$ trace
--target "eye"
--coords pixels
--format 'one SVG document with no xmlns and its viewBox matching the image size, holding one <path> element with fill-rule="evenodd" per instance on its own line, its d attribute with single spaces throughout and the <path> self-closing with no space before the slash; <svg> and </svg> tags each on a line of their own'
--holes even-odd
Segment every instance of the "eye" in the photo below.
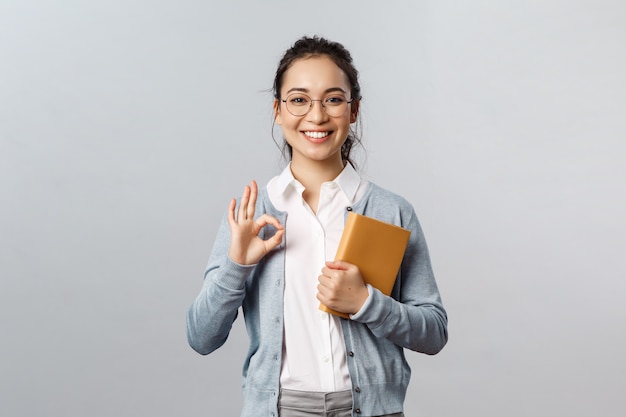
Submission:
<svg viewBox="0 0 626 417">
<path fill-rule="evenodd" d="M 288 99 L 289 103 L 295 106 L 305 106 L 309 104 L 311 99 L 307 96 L 303 95 L 292 95 L 288 97 Z"/>
<path fill-rule="evenodd" d="M 338 96 L 330 96 L 325 98 L 324 101 L 327 105 L 332 106 L 337 106 L 341 105 L 346 102 L 346 101 L 345 97 L 337 95 Z"/>
</svg>

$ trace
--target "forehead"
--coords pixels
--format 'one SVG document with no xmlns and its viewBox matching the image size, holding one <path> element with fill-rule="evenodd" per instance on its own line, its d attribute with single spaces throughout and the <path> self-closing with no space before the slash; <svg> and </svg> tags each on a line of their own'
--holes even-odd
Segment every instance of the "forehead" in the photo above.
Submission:
<svg viewBox="0 0 626 417">
<path fill-rule="evenodd" d="M 281 91 L 283 93 L 293 88 L 303 89 L 315 93 L 322 93 L 331 88 L 341 88 L 348 93 L 350 90 L 348 77 L 328 56 L 313 56 L 311 57 L 301 58 L 293 62 L 284 75 Z"/>
</svg>

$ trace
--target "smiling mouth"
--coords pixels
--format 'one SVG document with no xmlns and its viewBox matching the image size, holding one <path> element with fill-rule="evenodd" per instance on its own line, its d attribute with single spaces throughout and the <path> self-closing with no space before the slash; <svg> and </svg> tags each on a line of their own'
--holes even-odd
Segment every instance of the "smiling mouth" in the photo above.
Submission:
<svg viewBox="0 0 626 417">
<path fill-rule="evenodd" d="M 321 132 L 319 131 L 304 131 L 303 133 L 308 137 L 309 137 L 313 139 L 321 139 L 327 137 L 332 132 L 328 131 Z"/>
</svg>

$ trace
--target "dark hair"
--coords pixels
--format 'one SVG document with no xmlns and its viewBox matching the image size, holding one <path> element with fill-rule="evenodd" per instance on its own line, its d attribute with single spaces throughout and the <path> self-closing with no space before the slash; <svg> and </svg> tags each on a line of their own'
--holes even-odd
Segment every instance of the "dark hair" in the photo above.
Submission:
<svg viewBox="0 0 626 417">
<path fill-rule="evenodd" d="M 299 59 L 320 56 L 328 56 L 346 75 L 350 85 L 351 97 L 357 101 L 361 99 L 361 90 L 358 78 L 358 72 L 354 66 L 350 52 L 340 43 L 331 41 L 317 36 L 309 37 L 304 36 L 295 42 L 292 47 L 287 50 L 280 61 L 276 72 L 272 89 L 275 99 L 280 100 L 280 93 L 284 76 L 286 72 L 294 62 Z M 355 144 L 361 144 L 359 119 L 357 119 L 356 128 L 351 126 L 346 140 L 341 149 L 342 160 L 346 161 L 353 166 L 356 166 L 350 155 L 352 149 Z M 292 148 L 285 140 L 282 147 L 283 155 L 289 159 L 292 157 Z"/>
</svg>

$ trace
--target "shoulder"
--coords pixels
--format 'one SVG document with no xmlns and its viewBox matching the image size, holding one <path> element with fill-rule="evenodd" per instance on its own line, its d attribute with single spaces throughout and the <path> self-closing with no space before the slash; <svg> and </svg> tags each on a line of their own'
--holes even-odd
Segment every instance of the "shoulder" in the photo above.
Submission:
<svg viewBox="0 0 626 417">
<path fill-rule="evenodd" d="M 374 183 L 370 182 L 367 190 L 363 196 L 352 208 L 358 213 L 407 228 L 412 228 L 417 221 L 417 217 L 414 209 L 410 202 L 405 198 Z"/>
<path fill-rule="evenodd" d="M 408 211 L 414 211 L 411 203 L 407 199 L 400 195 L 384 188 L 370 181 L 368 190 L 365 194 L 363 198 L 368 205 L 372 204 L 383 210 L 394 208 L 395 210 Z"/>
</svg>

